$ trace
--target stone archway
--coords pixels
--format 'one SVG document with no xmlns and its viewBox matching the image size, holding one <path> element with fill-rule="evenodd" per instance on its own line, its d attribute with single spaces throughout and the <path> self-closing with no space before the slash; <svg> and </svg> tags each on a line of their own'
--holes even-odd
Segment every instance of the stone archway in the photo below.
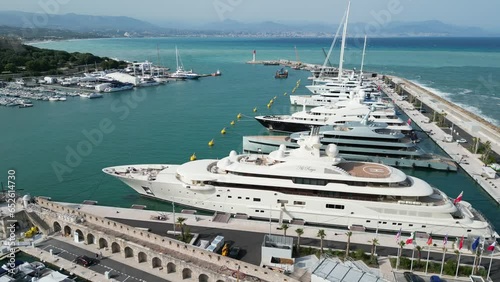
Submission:
<svg viewBox="0 0 500 282">
<path fill-rule="evenodd" d="M 139 252 L 138 255 L 138 262 L 141 263 L 146 262 L 147 260 L 147 255 L 143 252 Z"/>
<path fill-rule="evenodd" d="M 134 252 L 133 249 L 127 246 L 127 247 L 124 248 L 125 258 L 133 257 L 134 256 Z"/>
<path fill-rule="evenodd" d="M 54 232 L 60 232 L 62 229 L 61 225 L 56 221 L 53 223 L 53 228 Z"/>
<path fill-rule="evenodd" d="M 80 242 L 84 241 L 84 237 L 85 239 L 83 232 L 81 230 L 77 229 L 76 228 L 75 233 L 77 235 L 77 239 L 79 243 Z"/>
<path fill-rule="evenodd" d="M 200 282 L 208 282 L 209 280 L 208 276 L 205 274 L 200 274 L 198 280 Z"/>
<path fill-rule="evenodd" d="M 72 231 L 71 227 L 70 227 L 66 225 L 66 227 L 65 225 L 63 232 L 64 230 L 64 236 L 70 236 L 72 235 Z"/>
<path fill-rule="evenodd" d="M 160 258 L 156 257 L 155 256 L 152 260 L 152 267 L 154 268 L 158 268 L 162 267 L 162 262 Z"/>
<path fill-rule="evenodd" d="M 111 252 L 113 253 L 117 253 L 121 252 L 121 248 L 119 244 L 115 242 L 113 242 L 111 246 Z"/>
<path fill-rule="evenodd" d="M 172 273 L 176 272 L 176 265 L 174 263 L 170 262 L 167 265 L 167 273 Z"/>
<path fill-rule="evenodd" d="M 187 268 L 184 268 L 182 272 L 182 279 L 190 279 L 192 277 L 192 273 L 191 269 Z"/>
<path fill-rule="evenodd" d="M 104 247 L 104 249 L 108 248 L 108 243 L 106 239 L 104 238 L 100 238 L 99 241 L 99 249 L 103 249 Z"/>
<path fill-rule="evenodd" d="M 94 244 L 96 243 L 96 239 L 94 235 L 92 233 L 88 233 L 87 236 L 87 244 Z"/>
</svg>

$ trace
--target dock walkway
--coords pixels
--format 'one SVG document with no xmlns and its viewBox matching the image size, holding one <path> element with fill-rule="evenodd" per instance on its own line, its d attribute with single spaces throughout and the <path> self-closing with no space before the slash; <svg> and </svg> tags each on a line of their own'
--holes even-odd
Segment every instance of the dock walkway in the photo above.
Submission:
<svg viewBox="0 0 500 282">
<path fill-rule="evenodd" d="M 402 110 L 424 131 L 452 158 L 456 161 L 459 166 L 463 169 L 498 203 L 500 203 L 500 178 L 490 179 L 484 177 L 482 169 L 485 165 L 480 159 L 481 155 L 471 153 L 459 143 L 446 141 L 447 133 L 435 123 L 429 121 L 429 118 L 425 116 L 409 102 L 402 100 L 400 96 L 391 88 L 384 84 L 382 84 L 382 91 L 393 100 L 395 104 Z M 409 93 L 413 95 L 433 110 L 437 112 L 447 112 L 446 118 L 451 122 L 472 136 L 481 138 L 481 140 L 490 140 L 492 151 L 500 152 L 500 130 L 495 126 L 468 112 L 461 108 L 450 103 L 430 92 L 406 80 L 395 77 L 390 77 L 394 82 L 400 85 Z"/>
</svg>

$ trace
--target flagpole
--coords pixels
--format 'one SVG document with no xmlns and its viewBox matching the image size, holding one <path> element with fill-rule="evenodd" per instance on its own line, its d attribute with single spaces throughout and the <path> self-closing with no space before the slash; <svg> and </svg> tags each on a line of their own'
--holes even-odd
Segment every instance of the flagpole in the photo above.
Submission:
<svg viewBox="0 0 500 282">
<path fill-rule="evenodd" d="M 400 246 L 398 245 L 397 251 L 398 250 L 397 255 L 396 268 L 396 272 L 398 269 L 400 254 Z"/>
<path fill-rule="evenodd" d="M 413 271 L 413 265 L 414 255 L 415 249 L 415 245 L 413 245 L 412 254 L 411 264 L 410 271 Z"/>
<path fill-rule="evenodd" d="M 472 272 L 471 275 L 474 275 L 475 265 L 476 265 L 477 253 L 477 248 L 476 251 L 474 253 L 474 260 L 472 268 Z"/>
<path fill-rule="evenodd" d="M 461 253 L 459 249 L 458 261 L 457 262 L 457 267 L 455 277 L 456 279 L 458 276 L 460 262 L 460 259 Z"/>
<path fill-rule="evenodd" d="M 428 272 L 429 257 L 430 255 L 430 245 L 428 245 L 428 252 L 426 266 L 425 270 L 425 274 L 429 273 Z"/>
<path fill-rule="evenodd" d="M 444 261 L 446 252 L 446 248 L 444 245 L 443 250 L 443 254 L 442 261 L 441 265 L 440 276 L 442 276 L 444 265 Z"/>
<path fill-rule="evenodd" d="M 490 273 L 492 264 L 493 254 L 495 249 L 493 249 L 490 256 L 490 260 L 489 267 L 487 275 L 487 281 L 488 281 L 490 277 Z"/>
</svg>

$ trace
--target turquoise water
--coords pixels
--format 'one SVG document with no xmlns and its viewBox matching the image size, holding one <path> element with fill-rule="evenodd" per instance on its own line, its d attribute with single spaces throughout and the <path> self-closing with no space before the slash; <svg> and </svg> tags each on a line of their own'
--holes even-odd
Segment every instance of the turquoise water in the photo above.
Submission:
<svg viewBox="0 0 500 282">
<path fill-rule="evenodd" d="M 0 107 L 0 114 L 0 178 L 5 183 L 8 168 L 16 169 L 17 187 L 34 195 L 47 195 L 58 201 L 81 202 L 88 199 L 97 200 L 100 204 L 128 207 L 132 204 L 145 204 L 151 209 L 170 209 L 168 204 L 141 198 L 131 189 L 101 172 L 104 167 L 125 164 L 154 163 L 183 163 L 194 153 L 200 158 L 222 158 L 232 150 L 241 151 L 241 138 L 245 135 L 268 134 L 254 119 L 253 107 L 259 108 L 257 114 L 286 114 L 298 109 L 290 108 L 288 95 L 299 78 L 302 82 L 297 93 L 306 93 L 307 72 L 291 70 L 288 79 L 279 80 L 273 79 L 277 66 L 248 65 L 243 62 L 251 59 L 253 49 L 257 49 L 257 59 L 296 59 L 294 45 L 302 62 L 320 63 L 325 59 L 321 47 L 328 50 L 330 39 L 268 39 L 156 38 L 152 39 L 101 39 L 43 43 L 39 47 L 85 52 L 128 60 L 156 60 L 158 46 L 162 63 L 175 69 L 175 45 L 179 48 L 185 68 L 201 73 L 211 73 L 220 68 L 223 75 L 219 77 L 208 77 L 195 81 L 175 82 L 168 85 L 109 94 L 102 99 L 89 100 L 69 97 L 67 102 L 34 102 L 35 107 L 28 109 Z M 476 76 L 480 74 L 486 77 L 491 73 L 493 77 L 500 72 L 495 63 L 499 58 L 497 41 L 471 44 L 452 42 L 405 41 L 374 39 L 369 42 L 365 70 L 381 71 L 400 75 L 437 89 L 453 101 L 465 104 L 492 121 L 500 121 L 500 112 L 493 110 L 498 98 L 494 88 L 475 89 Z M 488 216 L 496 226 L 500 226 L 497 205 L 462 172 L 456 173 L 404 170 L 409 174 L 422 178 L 452 196 L 464 191 L 464 198 Z M 349 68 L 360 64 L 359 48 L 352 43 L 347 52 L 346 63 Z M 81 150 L 81 159 L 70 158 L 72 150 Z M 423 142 L 428 150 L 437 150 L 432 142 Z M 274 96 L 278 97 L 270 110 L 265 107 Z M 244 116 L 231 127 L 230 122 L 235 119 L 239 112 Z M 209 149 L 207 144 L 213 138 L 216 145 Z M 228 134 L 222 136 L 219 131 L 225 126 Z M 84 132 L 94 132 L 90 140 Z M 338 62 L 336 51 L 332 64 Z"/>
</svg>

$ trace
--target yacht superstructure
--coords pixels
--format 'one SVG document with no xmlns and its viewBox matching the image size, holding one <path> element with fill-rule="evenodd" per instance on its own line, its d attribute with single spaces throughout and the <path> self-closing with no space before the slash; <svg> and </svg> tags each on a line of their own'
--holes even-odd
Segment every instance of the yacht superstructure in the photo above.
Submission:
<svg viewBox="0 0 500 282">
<path fill-rule="evenodd" d="M 323 154 L 320 150 L 319 136 L 311 136 L 299 141 L 300 149 L 288 150 L 283 146 L 269 155 L 255 154 L 246 154 L 238 155 L 234 150 L 226 157 L 219 160 L 212 159 L 192 161 L 181 165 L 158 164 L 154 165 L 128 165 L 104 168 L 104 172 L 119 179 L 142 195 L 201 209 L 244 215 L 253 218 L 270 218 L 284 222 L 301 220 L 309 224 L 317 224 L 351 228 L 353 227 L 377 230 L 432 233 L 433 235 L 466 236 L 482 236 L 487 239 L 497 235 L 488 222 L 468 202 L 460 201 L 455 203 L 444 193 L 420 179 L 409 176 L 399 170 L 382 164 L 361 162 L 347 162 L 338 157 L 338 149 L 334 144 L 329 145 Z"/>
</svg>

